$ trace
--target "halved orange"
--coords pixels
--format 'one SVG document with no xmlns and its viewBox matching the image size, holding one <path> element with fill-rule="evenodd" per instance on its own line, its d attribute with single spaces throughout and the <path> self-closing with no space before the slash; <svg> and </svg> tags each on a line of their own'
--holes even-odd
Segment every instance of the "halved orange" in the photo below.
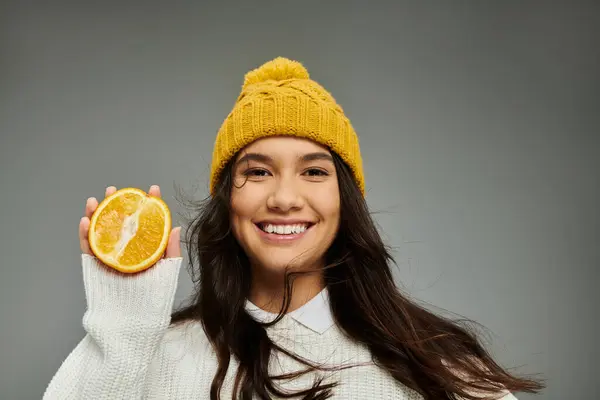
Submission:
<svg viewBox="0 0 600 400">
<path fill-rule="evenodd" d="M 98 206 L 91 218 L 88 237 L 91 250 L 98 259 L 108 266 L 124 273 L 133 273 L 142 271 L 151 267 L 162 257 L 167 246 L 171 227 L 171 215 L 167 204 L 158 197 L 152 196 L 137 188 L 124 188 L 105 198 Z"/>
</svg>

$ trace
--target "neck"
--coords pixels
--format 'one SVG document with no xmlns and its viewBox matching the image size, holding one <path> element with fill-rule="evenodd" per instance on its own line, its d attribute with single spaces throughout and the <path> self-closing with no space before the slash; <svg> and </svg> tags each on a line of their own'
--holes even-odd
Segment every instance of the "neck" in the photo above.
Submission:
<svg viewBox="0 0 600 400">
<path fill-rule="evenodd" d="M 253 279 L 249 299 L 253 304 L 265 311 L 278 314 L 283 306 L 285 290 L 285 285 L 284 276 L 280 275 L 277 277 L 267 277 L 265 273 L 260 273 L 256 267 L 253 271 Z M 290 303 L 287 312 L 293 311 L 304 305 L 324 289 L 325 285 L 321 268 L 315 272 L 305 273 L 293 277 Z"/>
</svg>

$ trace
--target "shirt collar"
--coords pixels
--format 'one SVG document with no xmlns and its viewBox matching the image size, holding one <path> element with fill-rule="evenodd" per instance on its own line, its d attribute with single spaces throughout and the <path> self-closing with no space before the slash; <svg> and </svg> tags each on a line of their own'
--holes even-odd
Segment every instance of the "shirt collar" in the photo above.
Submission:
<svg viewBox="0 0 600 400">
<path fill-rule="evenodd" d="M 324 288 L 322 291 L 298 309 L 288 313 L 287 315 L 299 323 L 319 334 L 322 334 L 334 325 L 334 319 L 330 309 L 328 291 Z M 260 322 L 270 322 L 276 318 L 277 314 L 268 312 L 261 309 L 247 299 L 245 307 L 247 312 L 256 320 Z"/>
</svg>

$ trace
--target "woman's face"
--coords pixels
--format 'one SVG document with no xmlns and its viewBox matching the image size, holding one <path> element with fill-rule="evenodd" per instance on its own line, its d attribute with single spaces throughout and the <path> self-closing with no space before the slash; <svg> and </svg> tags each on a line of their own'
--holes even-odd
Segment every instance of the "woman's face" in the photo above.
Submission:
<svg viewBox="0 0 600 400">
<path fill-rule="evenodd" d="M 331 154 L 326 148 L 307 139 L 277 136 L 258 140 L 249 145 L 240 152 L 233 167 L 233 185 L 231 197 L 231 213 L 233 233 L 255 267 L 273 273 L 281 273 L 288 266 L 304 270 L 323 267 L 325 253 L 332 243 L 337 233 L 340 217 L 340 202 L 337 177 Z"/>
</svg>

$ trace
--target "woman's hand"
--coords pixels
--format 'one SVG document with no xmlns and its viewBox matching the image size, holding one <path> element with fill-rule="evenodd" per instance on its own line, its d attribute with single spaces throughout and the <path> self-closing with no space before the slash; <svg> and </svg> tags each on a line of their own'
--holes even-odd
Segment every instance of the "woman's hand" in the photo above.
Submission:
<svg viewBox="0 0 600 400">
<path fill-rule="evenodd" d="M 90 219 L 98 206 L 97 198 L 91 197 L 87 199 L 85 210 L 85 216 L 80 220 L 79 229 L 79 233 L 80 247 L 83 254 L 93 255 L 88 240 L 88 235 L 90 223 Z M 165 251 L 164 257 L 169 258 L 181 257 L 180 236 L 180 226 L 171 230 L 167 247 Z M 149 193 L 151 196 L 160 197 L 160 190 L 159 186 L 154 185 L 150 188 Z M 117 189 L 114 186 L 106 187 L 105 198 L 115 193 Z"/>
</svg>

